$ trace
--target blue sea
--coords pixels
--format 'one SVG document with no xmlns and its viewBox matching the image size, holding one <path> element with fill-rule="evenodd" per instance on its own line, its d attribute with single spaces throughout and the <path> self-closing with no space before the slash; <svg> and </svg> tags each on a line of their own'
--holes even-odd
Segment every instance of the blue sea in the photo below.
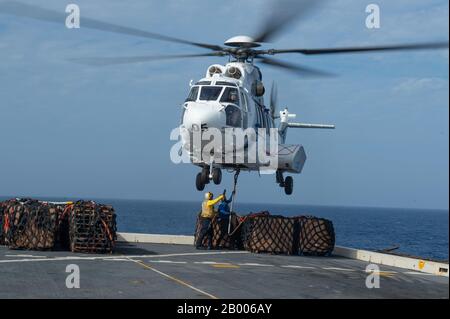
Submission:
<svg viewBox="0 0 450 319">
<path fill-rule="evenodd" d="M 441 260 L 448 260 L 449 252 L 449 210 L 404 209 L 352 207 L 313 206 L 237 203 L 234 210 L 243 215 L 248 213 L 266 210 L 273 214 L 288 216 L 307 215 L 312 215 L 329 219 L 333 222 L 336 234 L 336 244 L 355 248 L 377 250 L 399 246 L 398 252 L 426 258 Z M 200 209 L 200 202 L 178 202 L 172 201 L 99 199 L 98 202 L 113 205 L 117 214 L 118 230 L 124 232 L 188 235 L 193 235 L 196 217 Z M 59 198 L 39 198 L 43 200 L 66 200 Z"/>
</svg>

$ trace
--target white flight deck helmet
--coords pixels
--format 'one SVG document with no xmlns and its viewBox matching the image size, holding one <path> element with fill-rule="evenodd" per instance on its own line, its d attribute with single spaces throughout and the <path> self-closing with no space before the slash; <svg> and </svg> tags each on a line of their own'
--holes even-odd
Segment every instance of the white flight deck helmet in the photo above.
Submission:
<svg viewBox="0 0 450 319">
<path fill-rule="evenodd" d="M 210 200 L 211 199 L 213 194 L 210 192 L 206 192 L 204 197 L 206 200 Z"/>
</svg>

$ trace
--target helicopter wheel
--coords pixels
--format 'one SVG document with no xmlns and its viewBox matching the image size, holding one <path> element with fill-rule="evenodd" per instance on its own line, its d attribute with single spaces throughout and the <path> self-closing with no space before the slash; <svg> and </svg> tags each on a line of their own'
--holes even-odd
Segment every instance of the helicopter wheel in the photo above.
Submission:
<svg viewBox="0 0 450 319">
<path fill-rule="evenodd" d="M 201 174 L 201 178 L 202 182 L 204 185 L 209 184 L 210 181 L 209 176 L 209 172 L 208 168 L 203 168 L 200 174 Z"/>
<path fill-rule="evenodd" d="M 222 177 L 222 173 L 220 168 L 214 168 L 212 172 L 212 177 L 214 184 L 219 185 L 221 183 Z"/>
<path fill-rule="evenodd" d="M 291 176 L 287 176 L 284 181 L 284 186 L 285 192 L 287 195 L 291 195 L 293 191 L 293 178 Z"/>
<path fill-rule="evenodd" d="M 203 182 L 203 178 L 202 173 L 198 173 L 196 177 L 196 187 L 198 191 L 203 191 L 205 187 L 205 183 Z"/>
</svg>

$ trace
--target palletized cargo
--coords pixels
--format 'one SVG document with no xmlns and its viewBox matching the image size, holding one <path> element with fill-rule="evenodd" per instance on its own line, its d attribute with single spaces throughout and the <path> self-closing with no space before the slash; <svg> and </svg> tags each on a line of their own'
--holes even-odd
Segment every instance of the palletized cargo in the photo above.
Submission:
<svg viewBox="0 0 450 319">
<path fill-rule="evenodd" d="M 63 210 L 60 206 L 47 203 L 43 203 L 32 199 L 9 200 L 3 213 L 3 231 L 6 243 L 10 248 L 15 249 L 46 250 L 54 249 L 56 244 L 59 221 L 59 217 Z"/>
<path fill-rule="evenodd" d="M 251 214 L 243 218 L 241 229 L 243 249 L 253 252 L 260 253 L 266 253 L 296 255 L 323 256 L 329 256 L 333 252 L 335 244 L 335 234 L 332 222 L 326 219 L 309 216 L 290 217 L 276 216 L 272 216 L 267 212 L 261 212 L 263 213 Z"/>
<path fill-rule="evenodd" d="M 211 242 L 211 249 L 235 249 L 241 246 L 240 241 L 240 234 L 239 229 L 236 229 L 239 223 L 239 220 L 236 214 L 232 213 L 231 215 L 230 236 L 228 233 L 228 226 L 229 222 L 228 218 L 222 218 L 216 217 L 212 219 L 210 227 L 212 228 L 212 232 L 213 236 Z M 197 219 L 196 228 L 194 239 L 196 243 L 197 241 L 201 227 L 201 222 L 203 218 L 199 215 Z M 201 247 L 208 247 L 208 240 L 205 236 L 202 243 L 201 242 Z"/>
<path fill-rule="evenodd" d="M 299 238 L 299 255 L 322 256 L 328 256 L 333 252 L 335 244 L 335 234 L 333 224 L 331 221 L 326 219 L 308 216 L 304 216 L 297 218 L 300 225 Z"/>
<path fill-rule="evenodd" d="M 0 203 L 0 244 L 5 243 L 10 249 L 49 250 L 70 250 L 78 252 L 87 252 L 98 253 L 111 252 L 116 238 L 116 216 L 112 207 L 98 204 L 94 202 L 60 203 L 51 203 L 28 199 L 13 199 Z"/>
<path fill-rule="evenodd" d="M 70 250 L 69 225 L 69 220 L 72 204 L 67 204 L 65 205 L 57 205 L 59 208 L 59 215 L 57 227 L 55 246 L 55 249 L 62 250 Z"/>
<path fill-rule="evenodd" d="M 248 218 L 244 223 L 243 228 L 243 245 L 246 250 L 257 253 L 285 254 L 290 255 L 297 254 L 298 248 L 298 224 L 296 219 L 279 216 L 257 216 Z"/>
<path fill-rule="evenodd" d="M 6 209 L 6 203 L 2 202 L 0 202 L 0 245 L 5 245 L 4 227 L 4 221 L 5 217 L 4 216 L 4 212 Z"/>
<path fill-rule="evenodd" d="M 99 253 L 111 253 L 114 246 L 116 238 L 116 215 L 112 206 L 101 205 L 91 201 L 80 201 L 75 203 L 71 209 L 69 220 L 69 224 L 70 248 L 72 252 Z"/>
</svg>

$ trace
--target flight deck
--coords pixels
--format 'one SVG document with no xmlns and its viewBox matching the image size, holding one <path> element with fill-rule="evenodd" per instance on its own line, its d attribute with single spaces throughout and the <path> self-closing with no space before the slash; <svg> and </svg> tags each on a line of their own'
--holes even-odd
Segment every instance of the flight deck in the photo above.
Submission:
<svg viewBox="0 0 450 319">
<path fill-rule="evenodd" d="M 449 278 L 400 268 L 379 265 L 380 288 L 366 288 L 368 262 L 333 255 L 329 257 L 315 257 L 255 254 L 244 251 L 197 250 L 192 245 L 118 242 L 113 254 L 101 255 L 74 253 L 63 251 L 37 251 L 11 250 L 5 247 L 0 246 L 0 298 L 180 298 L 184 299 L 199 298 L 279 298 L 283 299 L 300 298 L 449 298 Z M 80 271 L 80 288 L 66 288 L 66 280 L 70 273 L 66 272 L 67 265 L 76 264 Z"/>
</svg>

